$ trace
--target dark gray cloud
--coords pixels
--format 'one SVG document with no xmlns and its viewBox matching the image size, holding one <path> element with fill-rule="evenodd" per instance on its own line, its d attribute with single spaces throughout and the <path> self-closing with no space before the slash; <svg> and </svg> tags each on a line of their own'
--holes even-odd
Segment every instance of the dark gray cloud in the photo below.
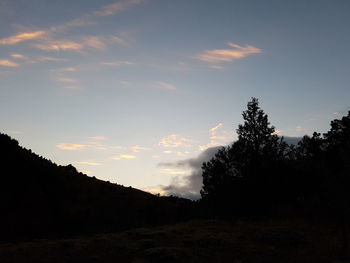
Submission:
<svg viewBox="0 0 350 263">
<path fill-rule="evenodd" d="M 200 191 L 202 187 L 202 172 L 201 168 L 203 163 L 209 161 L 218 151 L 218 150 L 224 146 L 218 146 L 209 148 L 201 153 L 198 157 L 182 160 L 175 162 L 163 162 L 158 164 L 158 166 L 168 168 L 180 169 L 189 168 L 191 172 L 189 175 L 180 175 L 173 177 L 173 178 L 169 186 L 162 186 L 161 188 L 165 193 L 167 195 L 173 195 L 191 199 L 195 200 L 200 198 Z M 303 137 L 287 137 L 289 136 L 283 138 L 288 144 L 297 145 L 302 138 Z"/>
<path fill-rule="evenodd" d="M 174 195 L 191 199 L 200 199 L 200 190 L 202 186 L 202 173 L 201 169 L 203 162 L 209 161 L 222 146 L 217 147 L 213 147 L 209 148 L 201 153 L 198 157 L 182 160 L 175 162 L 164 163 L 160 163 L 157 165 L 161 167 L 174 168 L 179 168 L 181 169 L 186 168 L 190 168 L 191 171 L 189 175 L 183 176 L 175 176 L 171 181 L 170 185 L 166 186 L 162 186 L 162 190 L 164 191 L 166 195 Z"/>
</svg>

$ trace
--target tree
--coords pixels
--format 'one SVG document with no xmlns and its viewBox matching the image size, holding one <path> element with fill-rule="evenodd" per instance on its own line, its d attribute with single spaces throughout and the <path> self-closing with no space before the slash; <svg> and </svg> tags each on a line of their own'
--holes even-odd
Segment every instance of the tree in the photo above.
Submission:
<svg viewBox="0 0 350 263">
<path fill-rule="evenodd" d="M 268 117 L 259 106 L 258 99 L 252 98 L 243 114 L 244 123 L 238 126 L 237 132 L 238 136 L 238 140 L 228 147 L 222 149 L 208 162 L 204 163 L 202 167 L 203 185 L 201 193 L 203 199 L 210 200 L 216 204 L 230 200 L 232 206 L 251 206 L 254 202 L 259 203 L 258 199 L 263 202 L 272 193 L 266 193 L 269 191 L 273 175 L 277 174 L 276 170 L 278 166 L 276 163 L 283 159 L 287 151 L 287 144 L 275 134 L 275 128 L 268 122 Z"/>
<path fill-rule="evenodd" d="M 331 123 L 331 130 L 324 134 L 325 146 L 327 161 L 329 170 L 328 173 L 329 173 L 327 182 L 328 186 L 328 199 L 331 199 L 330 204 L 333 210 L 332 213 L 337 216 L 338 223 L 341 228 L 343 237 L 343 247 L 341 251 L 341 256 L 344 258 L 349 258 L 349 237 L 350 227 L 349 223 L 350 219 L 350 196 L 349 192 L 350 184 L 350 110 L 347 116 L 345 116 L 340 120 L 333 120 Z"/>
<path fill-rule="evenodd" d="M 242 115 L 244 120 L 244 124 L 240 124 L 236 131 L 238 135 L 238 140 L 241 144 L 241 148 L 245 150 L 244 158 L 249 162 L 254 162 L 257 166 L 264 159 L 278 159 L 282 158 L 286 150 L 287 145 L 283 142 L 283 138 L 279 138 L 275 131 L 275 127 L 270 125 L 267 114 L 259 107 L 258 99 L 252 97 L 252 101 L 248 102 L 247 109 Z"/>
</svg>

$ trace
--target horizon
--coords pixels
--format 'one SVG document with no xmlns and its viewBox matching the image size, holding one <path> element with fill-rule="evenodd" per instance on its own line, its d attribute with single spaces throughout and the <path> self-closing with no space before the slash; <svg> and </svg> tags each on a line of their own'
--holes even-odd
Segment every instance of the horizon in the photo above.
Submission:
<svg viewBox="0 0 350 263">
<path fill-rule="evenodd" d="M 278 1 L 199 1 L 168 1 L 146 0 L 98 1 L 88 0 L 83 3 L 64 1 L 34 0 L 29 2 L 4 0 L 0 2 L 0 87 L 1 91 L 0 118 L 3 132 L 18 140 L 20 145 L 61 165 L 73 164 L 79 171 L 103 180 L 166 195 L 171 184 L 184 194 L 195 194 L 195 188 L 188 187 L 190 174 L 197 172 L 188 162 L 181 166 L 176 164 L 181 160 L 203 160 L 210 155 L 215 147 L 228 145 L 236 139 L 235 131 L 242 120 L 241 115 L 251 97 L 257 97 L 270 122 L 281 136 L 300 137 L 306 134 L 311 135 L 314 131 L 323 133 L 329 130 L 331 120 L 341 118 L 349 109 L 350 34 L 348 34 L 350 3 L 343 1 L 291 1 L 283 4 Z"/>
</svg>

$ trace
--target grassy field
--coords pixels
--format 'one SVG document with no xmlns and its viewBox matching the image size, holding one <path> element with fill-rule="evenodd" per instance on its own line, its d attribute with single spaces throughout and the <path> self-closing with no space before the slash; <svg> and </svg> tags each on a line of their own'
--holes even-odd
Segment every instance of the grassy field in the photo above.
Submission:
<svg viewBox="0 0 350 263">
<path fill-rule="evenodd" d="M 184 223 L 153 228 L 140 228 L 120 233 L 113 233 L 59 240 L 43 240 L 14 244 L 0 244 L 0 263 L 17 262 L 33 262 L 37 263 L 46 262 L 54 263 L 63 262 L 129 262 L 133 263 L 152 262 L 200 262 L 217 263 L 221 262 L 248 263 L 279 262 L 277 263 L 300 262 L 310 263 L 315 262 L 350 262 L 337 259 L 341 245 L 340 236 L 334 228 L 302 222 L 296 220 L 282 221 L 261 221 L 257 222 L 210 220 L 199 220 Z"/>
</svg>

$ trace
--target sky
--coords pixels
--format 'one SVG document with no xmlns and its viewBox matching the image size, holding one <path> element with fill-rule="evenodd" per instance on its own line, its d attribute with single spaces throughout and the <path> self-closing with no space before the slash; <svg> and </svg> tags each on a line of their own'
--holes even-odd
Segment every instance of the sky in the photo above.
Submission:
<svg viewBox="0 0 350 263">
<path fill-rule="evenodd" d="M 312 0 L 308 1 L 246 0 L 74 0 L 0 0 L 0 132 L 8 134 L 19 141 L 21 145 L 61 165 L 72 164 L 80 171 L 100 179 L 161 194 L 197 195 L 200 188 L 200 164 L 213 155 L 218 146 L 232 143 L 237 137 L 235 131 L 242 119 L 241 115 L 251 97 L 258 97 L 261 106 L 279 135 L 296 137 L 329 130 L 330 121 L 346 114 L 350 106 L 350 2 L 346 0 Z"/>
</svg>

